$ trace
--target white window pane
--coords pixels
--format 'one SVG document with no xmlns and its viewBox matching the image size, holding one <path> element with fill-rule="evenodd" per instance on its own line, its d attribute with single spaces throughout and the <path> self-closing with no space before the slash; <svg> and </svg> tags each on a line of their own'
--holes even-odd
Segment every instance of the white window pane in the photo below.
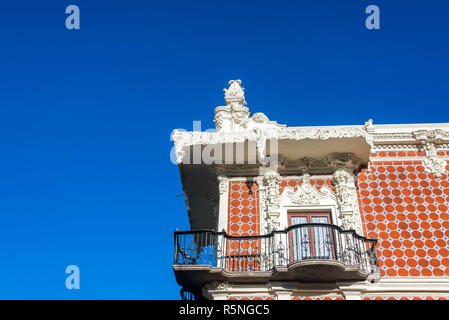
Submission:
<svg viewBox="0 0 449 320">
<path fill-rule="evenodd" d="M 314 241 L 315 257 L 321 259 L 331 259 L 331 250 L 332 246 L 330 234 L 330 227 L 313 227 L 313 235 Z M 313 223 L 323 223 L 328 224 L 329 222 L 328 217 L 324 216 L 320 217 L 321 216 L 315 216 L 311 218 Z"/>
<path fill-rule="evenodd" d="M 310 244 L 309 227 L 299 227 L 292 230 L 292 238 L 293 260 L 301 260 L 305 259 L 311 255 Z M 307 217 L 303 216 L 304 217 L 291 217 L 291 225 L 303 224 L 307 224 Z"/>
</svg>

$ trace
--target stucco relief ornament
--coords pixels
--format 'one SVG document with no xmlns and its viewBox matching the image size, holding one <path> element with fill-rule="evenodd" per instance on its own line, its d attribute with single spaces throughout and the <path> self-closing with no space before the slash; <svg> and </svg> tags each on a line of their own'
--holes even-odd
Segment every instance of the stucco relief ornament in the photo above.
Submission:
<svg viewBox="0 0 449 320">
<path fill-rule="evenodd" d="M 424 147 L 426 154 L 427 158 L 423 160 L 423 163 L 426 169 L 437 177 L 441 177 L 446 171 L 445 166 L 446 168 L 446 160 L 438 156 L 437 154 L 435 145 L 432 143 L 426 143 Z"/>
<path fill-rule="evenodd" d="M 282 128 L 276 132 L 277 138 L 282 139 L 300 140 L 307 139 L 311 139 L 326 140 L 332 138 L 351 138 L 360 137 L 364 138 L 367 143 L 373 148 L 373 136 L 366 131 L 365 127 L 361 126 L 351 126 L 353 127 L 327 128 Z"/>
<path fill-rule="evenodd" d="M 362 228 L 360 215 L 357 201 L 357 197 L 355 183 L 355 179 L 353 175 L 345 170 L 339 168 L 334 174 L 332 178 L 332 182 L 335 187 L 337 197 L 337 201 L 340 211 L 340 217 L 342 221 L 342 226 L 344 229 L 355 230 L 358 234 L 362 234 Z"/>
<path fill-rule="evenodd" d="M 443 143 L 449 139 L 449 132 L 439 129 L 433 130 L 420 130 L 412 132 L 413 137 L 421 143 L 426 153 L 426 157 L 423 161 L 423 164 L 428 171 L 432 173 L 437 177 L 441 177 L 446 171 L 446 160 L 438 156 L 436 150 L 438 143 Z"/>
<path fill-rule="evenodd" d="M 220 106 L 215 109 L 215 116 L 214 120 L 216 127 L 217 131 L 230 130 L 241 130 L 241 124 L 248 120 L 249 116 L 249 110 L 246 106 L 246 101 L 244 95 L 244 88 L 241 87 L 241 80 L 232 80 L 228 83 L 230 88 L 224 89 L 225 95 L 225 102 L 226 106 Z"/>
<path fill-rule="evenodd" d="M 280 225 L 279 219 L 280 211 L 280 183 L 281 179 L 279 173 L 273 170 L 270 170 L 265 173 L 263 177 L 265 205 L 267 221 L 267 231 L 270 232 L 274 230 L 278 230 Z"/>
<path fill-rule="evenodd" d="M 370 133 L 374 133 L 375 129 L 374 124 L 373 126 L 373 121 L 374 120 L 370 119 L 366 122 L 365 123 L 365 130 Z"/>
<path fill-rule="evenodd" d="M 266 172 L 263 178 L 263 180 L 267 187 L 272 188 L 278 189 L 278 186 L 280 182 L 280 175 L 278 172 L 271 170 Z"/>
<path fill-rule="evenodd" d="M 340 206 L 345 207 L 349 207 L 346 209 L 352 209 L 353 202 L 352 195 L 354 189 L 355 189 L 353 176 L 345 170 L 338 170 L 334 173 L 332 181 L 336 187 L 337 196 Z"/>
<path fill-rule="evenodd" d="M 223 127 L 223 121 L 224 121 L 222 117 L 219 116 L 215 116 L 214 121 L 216 128 L 217 131 L 221 131 L 221 130 Z"/>
<path fill-rule="evenodd" d="M 362 161 L 353 153 L 345 152 L 347 153 L 340 153 L 334 152 L 325 157 L 325 161 L 328 166 L 337 170 L 337 169 L 341 169 L 345 168 L 349 170 L 353 170 L 358 168 L 360 165 Z"/>
<path fill-rule="evenodd" d="M 418 140 L 423 144 L 428 143 L 426 142 L 440 143 L 445 140 L 449 139 L 449 132 L 444 130 L 438 129 L 434 129 L 436 130 L 420 130 L 412 132 L 413 137 L 417 140 Z"/>
<path fill-rule="evenodd" d="M 244 95 L 244 88 L 241 87 L 241 80 L 231 80 L 228 82 L 229 88 L 227 89 L 223 89 L 225 93 L 225 99 L 226 105 L 230 105 L 233 103 L 237 103 L 237 104 L 242 106 L 246 105 L 246 101 Z"/>
<path fill-rule="evenodd" d="M 288 187 L 286 191 L 286 195 L 290 198 L 291 203 L 300 206 L 314 204 L 319 204 L 320 200 L 317 194 L 317 190 L 310 184 L 310 175 L 306 174 L 301 177 L 302 181 L 300 188 L 299 186 L 296 192 L 292 187 Z"/>
</svg>

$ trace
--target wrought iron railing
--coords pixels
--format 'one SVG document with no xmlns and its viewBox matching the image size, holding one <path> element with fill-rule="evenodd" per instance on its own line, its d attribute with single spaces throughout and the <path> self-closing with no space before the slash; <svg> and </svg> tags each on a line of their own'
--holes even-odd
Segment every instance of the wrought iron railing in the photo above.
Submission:
<svg viewBox="0 0 449 320">
<path fill-rule="evenodd" d="M 318 223 L 310 223 L 293 225 L 282 231 L 274 231 L 267 235 L 249 236 L 231 236 L 223 232 L 215 232 L 208 230 L 189 231 L 175 232 L 175 248 L 174 265 L 207 265 L 213 267 L 220 267 L 229 272 L 254 271 L 268 271 L 277 266 L 287 266 L 295 262 L 309 260 L 329 260 L 338 261 L 349 267 L 356 267 L 362 271 L 368 273 L 374 272 L 378 266 L 376 251 L 377 239 L 368 239 L 357 234 L 352 230 L 344 230 L 335 225 Z"/>
<path fill-rule="evenodd" d="M 181 288 L 180 293 L 181 299 L 184 300 L 190 301 L 197 300 L 201 300 L 199 296 L 183 288 Z"/>
</svg>

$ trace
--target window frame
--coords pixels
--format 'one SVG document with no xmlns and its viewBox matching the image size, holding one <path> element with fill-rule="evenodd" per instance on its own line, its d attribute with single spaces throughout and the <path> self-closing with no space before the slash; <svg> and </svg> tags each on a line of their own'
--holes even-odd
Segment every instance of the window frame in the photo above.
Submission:
<svg viewBox="0 0 449 320">
<path fill-rule="evenodd" d="M 311 212 L 305 211 L 297 211 L 293 210 L 287 212 L 288 227 L 292 226 L 292 217 L 306 217 L 308 224 L 312 223 L 312 217 L 326 217 L 328 221 L 327 224 L 332 224 L 332 211 L 315 211 Z M 313 227 L 308 227 L 308 235 L 310 244 L 310 258 L 303 259 L 297 261 L 306 260 L 322 260 L 325 258 L 317 258 L 314 237 L 314 231 Z M 329 228 L 329 238 L 331 242 L 331 246 L 329 250 L 329 257 L 326 259 L 332 260 L 336 259 L 334 232 L 333 228 Z M 293 262 L 298 260 L 294 258 L 294 253 L 295 251 L 293 239 L 293 229 L 289 234 L 289 238 L 290 242 L 289 246 L 290 252 L 290 260 Z"/>
</svg>

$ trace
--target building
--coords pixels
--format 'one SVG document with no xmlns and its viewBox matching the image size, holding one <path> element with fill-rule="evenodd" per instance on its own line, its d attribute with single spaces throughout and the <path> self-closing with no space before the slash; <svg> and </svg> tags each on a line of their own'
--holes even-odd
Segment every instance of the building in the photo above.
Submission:
<svg viewBox="0 0 449 320">
<path fill-rule="evenodd" d="M 449 164 L 449 124 L 376 125 L 370 120 L 363 125 L 312 127 L 288 127 L 272 121 L 263 113 L 250 114 L 240 80 L 232 80 L 225 92 L 225 105 L 215 108 L 216 132 L 174 132 L 175 153 L 183 185 L 191 231 L 175 231 L 174 272 L 184 298 L 209 299 L 273 299 L 278 300 L 327 299 L 447 299 L 449 295 Z"/>
</svg>

